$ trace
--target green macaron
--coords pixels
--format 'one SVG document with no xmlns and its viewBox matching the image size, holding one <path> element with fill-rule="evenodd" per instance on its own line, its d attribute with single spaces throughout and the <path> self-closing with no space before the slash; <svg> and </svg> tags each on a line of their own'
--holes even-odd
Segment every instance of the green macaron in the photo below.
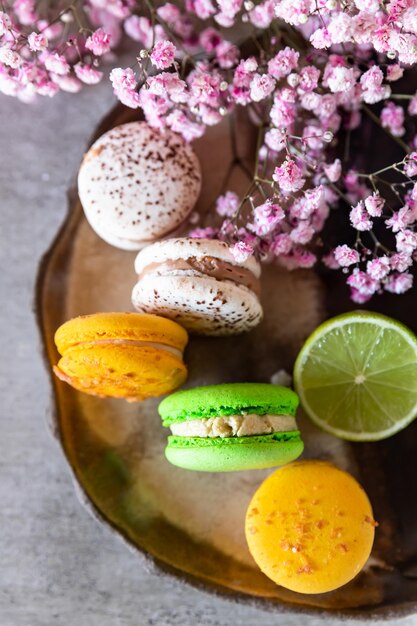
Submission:
<svg viewBox="0 0 417 626">
<path fill-rule="evenodd" d="M 226 384 L 205 386 L 177 392 L 164 399 L 158 407 L 164 426 L 171 427 L 172 435 L 168 437 L 168 444 L 165 451 L 166 457 L 172 464 L 189 470 L 218 472 L 265 468 L 282 465 L 296 459 L 303 452 L 303 443 L 296 425 L 294 416 L 299 402 L 298 397 L 292 390 L 272 384 L 252 383 L 232 383 Z"/>
</svg>

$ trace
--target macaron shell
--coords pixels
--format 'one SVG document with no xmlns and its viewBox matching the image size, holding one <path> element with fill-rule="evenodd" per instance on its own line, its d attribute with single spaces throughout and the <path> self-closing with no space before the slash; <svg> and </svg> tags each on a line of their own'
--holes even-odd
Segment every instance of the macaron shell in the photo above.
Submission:
<svg viewBox="0 0 417 626">
<path fill-rule="evenodd" d="M 125 312 L 105 312 L 82 316 L 71 319 L 59 327 L 55 334 L 55 342 L 61 355 L 70 347 L 85 342 L 111 340 L 132 340 L 147 341 L 164 344 L 183 351 L 188 341 L 187 332 L 179 325 L 172 321 L 158 316 Z"/>
<path fill-rule="evenodd" d="M 353 477 L 328 463 L 319 461 L 301 461 L 282 468 L 267 478 L 255 494 L 247 510 L 245 529 L 247 541 L 252 555 L 262 571 L 279 585 L 294 591 L 307 594 L 325 593 L 346 584 L 359 573 L 370 555 L 374 538 L 374 523 L 372 510 L 368 497 Z"/>
<path fill-rule="evenodd" d="M 149 397 L 153 397 L 163 395 L 172 391 L 185 382 L 187 375 L 187 370 L 182 360 L 170 352 L 161 349 L 119 344 L 84 344 L 67 349 L 54 370 L 58 377 L 64 380 L 77 389 L 93 395 L 125 398 L 131 401 L 139 401 Z"/>
<path fill-rule="evenodd" d="M 294 416 L 299 403 L 298 395 L 289 388 L 265 383 L 224 383 L 226 384 L 210 385 L 179 391 L 164 399 L 157 408 L 166 427 L 175 422 L 243 413 L 255 413 L 259 415 L 271 414 L 280 415 L 290 415 Z"/>
<path fill-rule="evenodd" d="M 212 472 L 224 472 L 266 468 L 282 465 L 294 460 L 300 456 L 304 447 L 298 431 L 290 433 L 277 433 L 273 435 L 262 436 L 223 438 L 215 438 L 214 439 L 168 436 L 168 445 L 165 451 L 166 457 L 170 463 L 186 470 Z"/>
<path fill-rule="evenodd" d="M 220 281 L 208 276 L 178 274 L 180 275 L 158 276 L 146 275 L 137 282 L 132 293 L 132 302 L 135 308 L 139 311 L 158 314 L 176 321 L 182 325 L 188 330 L 197 334 L 220 336 L 230 335 L 248 331 L 259 323 L 263 315 L 261 305 L 256 295 L 246 287 L 238 285 L 228 280 Z"/>
<path fill-rule="evenodd" d="M 254 256 L 251 256 L 243 262 L 237 262 L 231 253 L 229 245 L 222 241 L 213 239 L 180 237 L 178 238 L 171 237 L 163 241 L 159 241 L 144 249 L 138 254 L 135 260 L 135 270 L 138 275 L 148 266 L 155 263 L 162 263 L 181 259 L 186 260 L 190 258 L 195 258 L 200 259 L 204 257 L 211 257 L 230 264 L 247 269 L 253 273 L 256 278 L 259 278 L 261 274 L 261 266 Z"/>
<path fill-rule="evenodd" d="M 153 241 L 172 232 L 184 221 L 195 205 L 201 188 L 201 172 L 198 160 L 191 147 L 177 134 L 169 130 L 161 132 L 151 127 L 145 122 L 134 122 L 118 126 L 106 133 L 97 140 L 86 154 L 80 168 L 78 179 L 79 196 L 89 223 L 97 233 L 110 243 L 126 249 L 140 249 L 144 242 Z"/>
</svg>

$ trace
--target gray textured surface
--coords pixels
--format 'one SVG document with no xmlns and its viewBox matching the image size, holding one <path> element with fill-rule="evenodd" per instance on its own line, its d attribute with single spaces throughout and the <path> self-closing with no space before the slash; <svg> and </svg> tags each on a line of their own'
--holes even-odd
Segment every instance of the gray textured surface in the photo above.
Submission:
<svg viewBox="0 0 417 626">
<path fill-rule="evenodd" d="M 321 623 L 322 619 L 277 615 L 220 600 L 186 587 L 181 588 L 142 569 L 137 557 L 87 515 L 78 502 L 62 454 L 45 427 L 50 398 L 47 377 L 41 361 L 36 327 L 32 311 L 33 284 L 38 261 L 58 229 L 66 210 L 66 189 L 75 172 L 88 137 L 99 120 L 113 103 L 110 87 L 104 84 L 75 96 L 60 96 L 28 106 L 0 96 L 0 146 L 2 157 L 0 172 L 0 262 L 2 267 L 1 292 L 2 358 L 0 362 L 1 421 L 0 432 L 0 626 L 226 626 L 243 623 L 249 626 L 294 626 L 302 620 L 311 626 Z M 417 623 L 417 616 L 391 622 L 409 626 Z"/>
</svg>

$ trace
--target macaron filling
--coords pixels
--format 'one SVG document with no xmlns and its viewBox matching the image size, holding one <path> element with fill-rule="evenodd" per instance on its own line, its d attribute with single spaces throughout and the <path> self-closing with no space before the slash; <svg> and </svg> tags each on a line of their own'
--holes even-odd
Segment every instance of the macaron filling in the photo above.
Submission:
<svg viewBox="0 0 417 626">
<path fill-rule="evenodd" d="M 177 348 L 161 343 L 142 340 L 137 340 L 123 339 L 111 338 L 113 339 L 93 340 L 89 341 L 74 343 L 71 347 L 77 346 L 88 345 L 103 345 L 107 344 L 114 345 L 123 345 L 152 348 L 160 350 L 164 350 L 171 353 L 179 358 L 182 358 L 182 352 Z"/>
<path fill-rule="evenodd" d="M 242 415 L 236 415 L 220 416 L 197 420 L 188 420 L 181 422 L 171 424 L 170 428 L 173 435 L 183 437 L 198 437 L 221 438 L 251 436 L 269 434 L 276 432 L 284 432 L 297 430 L 296 422 L 294 417 L 289 415 L 276 415 L 268 414 L 264 415 L 250 414 Z"/>
<path fill-rule="evenodd" d="M 186 259 L 178 259 L 151 263 L 145 266 L 138 276 L 139 280 L 146 275 L 165 276 L 172 275 L 176 273 L 182 273 L 194 275 L 196 274 L 208 276 L 220 281 L 228 280 L 240 286 L 243 286 L 260 296 L 260 281 L 250 270 L 244 267 L 235 265 L 212 256 L 204 256 L 202 257 L 190 257 Z"/>
</svg>

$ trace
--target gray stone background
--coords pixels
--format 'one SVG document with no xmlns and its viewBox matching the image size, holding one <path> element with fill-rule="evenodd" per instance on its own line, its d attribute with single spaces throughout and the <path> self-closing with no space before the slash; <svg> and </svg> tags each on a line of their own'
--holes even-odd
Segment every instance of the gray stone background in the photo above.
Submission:
<svg viewBox="0 0 417 626">
<path fill-rule="evenodd" d="M 302 622 L 312 626 L 322 623 L 322 619 L 273 614 L 215 598 L 187 587 L 181 587 L 144 570 L 135 555 L 90 517 L 79 505 L 62 453 L 46 429 L 46 418 L 50 401 L 48 381 L 40 355 L 39 342 L 32 306 L 34 282 L 39 259 L 49 245 L 64 217 L 67 208 L 66 191 L 75 174 L 87 140 L 97 123 L 115 101 L 106 82 L 76 95 L 59 95 L 52 100 L 42 99 L 30 106 L 0 95 L 0 233 L 2 358 L 0 362 L 0 626 L 226 626 L 241 624 L 248 626 L 294 626 Z M 410 626 L 417 623 L 415 616 L 389 623 Z"/>
</svg>

